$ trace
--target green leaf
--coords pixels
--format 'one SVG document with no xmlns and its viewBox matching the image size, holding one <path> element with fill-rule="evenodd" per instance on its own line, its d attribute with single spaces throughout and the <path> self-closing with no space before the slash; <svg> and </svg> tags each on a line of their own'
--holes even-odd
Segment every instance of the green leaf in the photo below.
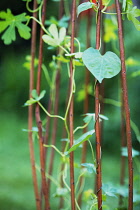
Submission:
<svg viewBox="0 0 140 210">
<path fill-rule="evenodd" d="M 93 134 L 95 131 L 96 130 L 91 130 L 91 131 L 84 133 L 81 137 L 77 139 L 71 148 L 65 153 L 66 155 L 73 151 L 75 151 L 77 148 L 78 147 L 84 142 L 90 138 Z"/>
<path fill-rule="evenodd" d="M 8 45 L 9 44 L 13 41 L 15 41 L 16 40 L 15 29 L 14 25 L 12 23 L 5 32 L 2 37 L 2 40 L 4 40 L 4 44 Z"/>
<path fill-rule="evenodd" d="M 26 13 L 23 13 L 19 15 L 14 16 L 11 12 L 11 10 L 7 9 L 7 12 L 1 11 L 0 14 L 0 19 L 3 19 L 0 22 L 0 32 L 4 32 L 2 31 L 6 30 L 2 37 L 2 40 L 3 38 L 5 44 L 9 44 L 13 41 L 15 41 L 16 37 L 15 28 L 17 27 L 19 35 L 23 38 L 25 39 L 29 39 L 30 37 L 30 28 L 26 25 L 21 22 L 27 22 L 28 18 L 27 19 Z"/>
<path fill-rule="evenodd" d="M 132 21 L 138 31 L 140 31 L 140 21 L 136 18 L 140 16 L 140 9 L 138 9 L 135 5 L 133 8 L 132 4 L 128 4 L 127 7 L 127 11 L 126 9 L 127 13 L 127 17 L 129 21 Z"/>
<path fill-rule="evenodd" d="M 122 154 L 122 156 L 128 157 L 128 154 L 127 147 L 123 147 L 121 150 Z M 132 156 L 133 158 L 140 155 L 140 152 L 134 149 L 132 149 Z"/>
<path fill-rule="evenodd" d="M 58 40 L 56 40 L 48 35 L 43 35 L 42 37 L 43 41 L 49 45 L 54 46 L 55 46 L 55 47 L 59 45 L 59 44 Z"/>
<path fill-rule="evenodd" d="M 28 100 L 27 100 L 24 105 L 25 106 L 29 106 L 37 102 L 38 101 L 32 98 Z"/>
<path fill-rule="evenodd" d="M 85 50 L 82 56 L 83 62 L 87 68 L 94 76 L 97 80 L 101 83 L 104 78 L 111 78 L 115 76 L 120 72 L 121 68 L 121 62 L 118 56 L 114 53 L 109 51 L 107 52 L 102 56 L 99 51 L 99 50 L 92 48 L 87 48 L 89 49 Z"/>
<path fill-rule="evenodd" d="M 49 28 L 48 29 L 48 30 L 53 37 L 54 39 L 58 40 L 58 30 L 55 24 L 51 24 Z"/>
<path fill-rule="evenodd" d="M 95 172 L 96 174 L 96 168 L 94 164 L 88 163 L 82 163 L 81 165 L 85 167 L 89 173 L 91 173 Z"/>
<path fill-rule="evenodd" d="M 38 101 L 42 99 L 46 93 L 46 91 L 44 90 L 42 90 L 38 98 Z"/>
<path fill-rule="evenodd" d="M 50 45 L 55 47 L 60 45 L 64 40 L 66 35 L 66 29 L 64 27 L 60 28 L 59 33 L 58 30 L 55 24 L 51 24 L 49 28 L 48 29 L 48 30 L 50 34 L 51 35 L 43 35 L 42 38 L 44 42 Z"/>
<path fill-rule="evenodd" d="M 46 92 L 45 90 L 41 91 L 40 95 L 38 96 L 37 92 L 34 88 L 34 90 L 32 90 L 32 97 L 34 98 L 31 98 L 25 102 L 24 106 L 28 106 L 33 104 L 36 103 L 43 98 Z"/>
<path fill-rule="evenodd" d="M 90 2 L 86 2 L 81 4 L 80 4 L 77 9 L 77 17 L 78 17 L 80 13 L 87 10 L 92 8 L 94 4 L 95 6 L 95 4 Z"/>
<path fill-rule="evenodd" d="M 37 100 L 38 99 L 38 95 L 36 89 L 33 89 L 31 94 L 33 98 Z"/>
<path fill-rule="evenodd" d="M 60 27 L 59 33 L 59 37 L 60 43 L 64 41 L 66 34 L 66 28 L 62 27 L 61 29 Z"/>
<path fill-rule="evenodd" d="M 102 188 L 106 195 L 110 196 L 111 197 L 116 197 L 116 189 L 114 187 L 113 188 L 111 184 L 103 184 Z"/>
<path fill-rule="evenodd" d="M 82 120 L 86 123 L 89 123 L 93 118 L 94 123 L 95 121 L 95 113 L 85 113 L 87 114 L 83 114 L 87 116 Z M 106 115 L 99 114 L 100 122 L 102 118 L 104 120 L 109 120 L 108 117 L 104 116 Z"/>
<path fill-rule="evenodd" d="M 111 40 L 114 41 L 118 39 L 118 37 L 116 33 L 117 27 L 118 29 L 117 23 L 113 18 L 111 19 L 106 18 L 104 21 L 105 32 L 104 35 L 104 41 L 106 42 L 110 42 Z"/>
<path fill-rule="evenodd" d="M 30 38 L 30 28 L 28 26 L 21 23 L 18 23 L 17 21 L 16 26 L 18 29 L 18 31 L 21 37 L 27 40 L 28 39 Z"/>
</svg>

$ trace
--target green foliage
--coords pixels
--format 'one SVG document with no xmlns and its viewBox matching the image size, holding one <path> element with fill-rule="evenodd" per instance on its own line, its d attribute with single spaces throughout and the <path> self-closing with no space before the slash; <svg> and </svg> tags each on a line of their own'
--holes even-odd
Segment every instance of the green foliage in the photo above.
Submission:
<svg viewBox="0 0 140 210">
<path fill-rule="evenodd" d="M 84 142 L 88 140 L 93 134 L 95 131 L 96 130 L 92 130 L 90 131 L 89 131 L 85 133 L 77 139 L 71 148 L 66 152 L 64 153 L 67 155 L 71 152 L 76 150 L 77 148 L 78 147 Z"/>
<path fill-rule="evenodd" d="M 51 35 L 43 35 L 42 37 L 45 43 L 46 43 L 54 47 L 58 46 L 63 42 L 66 35 L 66 28 L 62 27 L 63 28 L 60 28 L 59 32 L 55 24 L 51 24 L 49 28 L 48 29 L 48 30 L 50 34 Z"/>
<path fill-rule="evenodd" d="M 82 163 L 81 165 L 85 167 L 89 173 L 94 173 L 92 172 L 96 173 L 96 168 L 94 164 L 90 163 Z"/>
<path fill-rule="evenodd" d="M 116 189 L 111 185 L 113 184 L 103 184 L 102 188 L 104 192 L 107 196 L 114 197 L 116 197 Z"/>
<path fill-rule="evenodd" d="M 128 157 L 128 152 L 126 147 L 124 147 L 120 150 L 122 151 L 122 156 L 124 156 Z M 139 156 L 140 154 L 140 152 L 134 149 L 132 149 L 132 157 Z"/>
<path fill-rule="evenodd" d="M 46 92 L 45 90 L 42 91 L 38 97 L 38 95 L 36 90 L 34 90 L 36 89 L 32 90 L 32 97 L 34 98 L 31 98 L 25 102 L 24 106 L 29 106 L 40 101 L 44 96 Z"/>
<path fill-rule="evenodd" d="M 27 22 L 28 18 L 27 19 L 26 13 L 23 13 L 19 15 L 14 16 L 13 14 L 12 14 L 10 9 L 7 9 L 7 12 L 3 11 L 0 12 L 0 20 L 1 18 L 0 25 L 0 33 L 6 30 L 2 36 L 2 40 L 3 39 L 5 44 L 11 44 L 11 42 L 16 40 L 16 33 L 15 29 L 17 28 L 20 36 L 25 39 L 29 39 L 30 37 L 30 28 L 26 25 L 21 22 Z"/>
<path fill-rule="evenodd" d="M 138 9 L 135 5 L 133 8 L 133 4 L 132 0 L 126 0 L 128 1 L 124 1 L 123 6 L 124 11 L 126 11 L 128 20 L 133 22 L 133 23 L 138 31 L 140 31 L 140 21 L 136 18 L 140 16 L 140 9 Z"/>
<path fill-rule="evenodd" d="M 97 80 L 101 83 L 104 78 L 111 78 L 115 76 L 120 72 L 121 68 L 121 63 L 119 57 L 114 53 L 109 51 L 107 52 L 102 56 L 99 51 L 99 50 L 92 48 L 87 48 L 89 49 L 85 50 L 82 56 L 83 61 L 88 70 L 94 75 Z"/>
<path fill-rule="evenodd" d="M 80 13 L 87 10 L 92 8 L 96 6 L 94 3 L 87 1 L 89 2 L 85 2 L 81 4 L 77 7 L 77 15 L 78 17 Z"/>
</svg>

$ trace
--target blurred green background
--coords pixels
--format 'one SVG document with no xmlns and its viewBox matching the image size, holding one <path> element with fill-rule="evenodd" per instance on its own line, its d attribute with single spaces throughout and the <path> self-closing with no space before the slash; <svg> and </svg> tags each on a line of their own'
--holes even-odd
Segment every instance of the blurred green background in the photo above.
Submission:
<svg viewBox="0 0 140 210">
<path fill-rule="evenodd" d="M 29 71 L 24 68 L 25 56 L 30 54 L 30 40 L 26 41 L 17 36 L 17 40 L 10 45 L 4 45 L 1 39 L 0 42 L 0 94 L 1 98 L 0 103 L 0 169 L 0 210 L 31 210 L 35 209 L 35 205 L 32 181 L 28 143 L 28 137 L 27 133 L 22 131 L 22 129 L 27 129 L 27 108 L 22 107 L 25 102 L 28 98 L 29 78 Z M 103 140 L 103 180 L 106 182 L 111 181 L 119 184 L 120 148 L 120 108 L 114 106 L 106 103 L 104 113 L 109 119 L 109 121 L 105 122 Z M 140 71 L 140 65 L 127 66 L 127 76 L 129 96 L 129 101 L 131 114 L 131 118 L 139 129 L 140 127 L 140 119 L 139 121 L 140 111 L 139 107 L 140 101 L 139 93 L 140 83 L 140 75 L 133 77 L 132 73 Z M 131 22 L 125 22 L 124 27 L 125 41 L 126 55 L 126 59 L 131 57 L 140 63 L 140 32 L 137 31 Z M 113 100 L 118 100 L 118 94 L 119 78 L 118 76 L 110 80 L 105 80 L 105 97 L 115 99 Z M 5 10 L 9 7 L 15 15 L 20 13 L 26 11 L 25 2 L 16 0 L 10 1 L 6 0 L 0 2 L 0 10 Z M 81 89 L 84 76 L 79 68 L 76 73 L 77 90 Z M 63 77 L 62 82 L 63 86 L 61 92 L 60 110 L 62 111 L 65 104 L 66 93 L 63 95 L 63 88 L 68 83 Z M 83 112 L 83 103 L 79 107 L 79 103 L 75 98 L 75 118 L 78 118 Z M 50 1 L 48 3 L 48 10 L 47 17 L 57 14 L 57 10 L 53 10 L 53 15 L 51 8 L 54 8 L 54 2 Z M 132 130 L 133 144 L 133 148 L 140 151 L 140 145 L 134 132 Z M 93 112 L 94 100 L 91 95 L 91 103 L 89 112 Z M 110 45 L 106 46 L 110 49 Z M 110 175 L 105 175 L 109 172 Z M 93 40 L 93 45 L 95 44 Z"/>
</svg>

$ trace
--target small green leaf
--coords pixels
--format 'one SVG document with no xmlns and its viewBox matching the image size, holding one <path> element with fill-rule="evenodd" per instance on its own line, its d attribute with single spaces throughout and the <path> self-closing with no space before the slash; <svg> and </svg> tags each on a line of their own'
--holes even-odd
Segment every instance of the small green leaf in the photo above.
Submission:
<svg viewBox="0 0 140 210">
<path fill-rule="evenodd" d="M 103 184 L 102 188 L 106 195 L 110 196 L 111 197 L 116 197 L 116 192 L 117 192 L 115 188 L 111 186 L 113 185 L 109 184 Z"/>
<path fill-rule="evenodd" d="M 81 137 L 77 139 L 71 148 L 65 153 L 66 155 L 73 151 L 77 149 L 77 147 L 81 146 L 80 145 L 91 137 L 95 131 L 96 130 L 91 130 L 91 131 L 84 133 Z"/>
<path fill-rule="evenodd" d="M 60 28 L 59 33 L 57 27 L 56 28 L 56 24 L 51 24 L 49 28 L 48 29 L 48 30 L 50 34 L 51 35 L 43 35 L 42 38 L 44 42 L 50 45 L 55 47 L 60 45 L 64 40 L 66 35 L 66 29 L 64 27 Z"/>
<path fill-rule="evenodd" d="M 95 6 L 95 4 L 90 2 L 86 2 L 81 4 L 80 4 L 77 9 L 77 17 L 78 17 L 80 13 L 87 10 L 92 8 L 94 4 Z"/>
<path fill-rule="evenodd" d="M 94 164 L 88 163 L 82 163 L 81 165 L 85 167 L 89 173 L 91 173 L 95 172 L 96 174 L 96 168 Z"/>
<path fill-rule="evenodd" d="M 140 16 L 140 9 L 138 9 L 135 5 L 133 8 L 133 5 L 128 3 L 127 10 L 127 17 L 129 21 L 132 21 L 138 31 L 140 31 L 140 21 L 136 18 Z"/>
<path fill-rule="evenodd" d="M 87 48 L 89 49 L 85 50 L 82 56 L 83 62 L 89 71 L 94 75 L 97 80 L 101 83 L 104 78 L 111 78 L 115 76 L 120 72 L 121 68 L 121 62 L 118 56 L 114 53 L 109 51 L 107 52 L 102 56 L 99 51 L 99 50 L 92 48 Z"/>
<path fill-rule="evenodd" d="M 46 93 L 46 91 L 44 90 L 42 90 L 38 98 L 38 101 L 42 99 Z"/>
<path fill-rule="evenodd" d="M 128 154 L 127 147 L 123 147 L 121 150 L 122 154 L 122 156 L 128 157 Z M 133 158 L 140 155 L 140 152 L 134 149 L 132 149 L 132 156 Z"/>
<path fill-rule="evenodd" d="M 24 105 L 25 106 L 29 106 L 37 102 L 37 100 L 34 100 L 32 97 L 31 99 L 26 101 Z"/>
</svg>

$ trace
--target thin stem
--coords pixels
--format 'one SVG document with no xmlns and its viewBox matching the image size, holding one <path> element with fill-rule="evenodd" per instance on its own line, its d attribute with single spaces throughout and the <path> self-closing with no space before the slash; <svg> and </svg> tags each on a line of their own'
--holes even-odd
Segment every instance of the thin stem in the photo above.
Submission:
<svg viewBox="0 0 140 210">
<path fill-rule="evenodd" d="M 45 169 L 46 169 L 45 162 L 45 150 L 43 145 L 44 143 L 44 139 L 42 133 L 42 122 L 40 116 L 40 108 L 38 102 L 36 105 L 35 113 L 36 117 L 36 121 L 38 128 L 39 147 L 40 151 L 40 162 L 41 170 L 40 168 L 41 176 L 41 185 L 42 183 L 41 189 L 41 193 L 43 193 L 45 204 L 45 210 L 49 210 L 50 208 L 48 193 L 48 185 L 46 180 Z M 37 81 L 36 88 L 38 95 L 40 94 L 41 80 L 42 69 L 43 51 L 43 42 L 42 37 L 44 33 L 44 32 L 42 28 L 40 28 L 40 34 L 39 51 L 39 60 L 37 76 Z M 42 19 L 41 24 L 44 25 L 46 13 L 46 10 L 47 0 L 45 0 L 43 1 L 42 14 Z"/>
<path fill-rule="evenodd" d="M 74 152 L 71 152 L 70 155 L 70 179 L 71 195 L 71 209 L 74 210 L 76 209 L 75 204 L 75 190 L 74 173 Z M 74 53 L 74 44 L 75 28 L 75 24 L 76 8 L 76 0 L 73 0 L 72 3 L 72 15 L 71 20 L 72 24 L 71 41 L 71 53 Z M 69 110 L 69 118 L 70 134 L 70 147 L 72 147 L 74 142 L 73 133 L 73 105 L 74 101 L 73 98 L 73 94 L 72 97 Z M 74 68 L 73 67 L 73 62 L 71 58 L 70 63 L 70 94 L 73 93 L 73 77 L 74 71 L 73 73 Z"/>
<path fill-rule="evenodd" d="M 124 107 L 126 122 L 126 133 L 127 141 L 128 157 L 128 161 L 129 179 L 129 195 L 128 206 L 128 210 L 133 210 L 133 168 L 132 151 L 132 142 L 131 133 L 130 116 L 130 112 L 128 100 L 127 83 L 126 78 L 126 74 L 125 57 L 124 46 L 123 35 L 123 31 L 121 13 L 119 0 L 115 0 L 116 4 L 116 8 L 118 21 L 118 31 L 119 39 L 120 51 L 121 65 L 122 69 L 121 74 L 122 87 L 122 91 Z"/>
<path fill-rule="evenodd" d="M 73 133 L 75 133 L 77 130 L 86 128 L 87 127 L 89 123 L 84 124 L 83 126 L 79 126 L 75 129 Z"/>
<path fill-rule="evenodd" d="M 59 154 L 63 157 L 66 156 L 64 154 L 57 149 L 58 148 L 53 145 L 45 145 L 44 143 L 44 147 L 52 148 L 56 150 L 58 153 Z"/>
<path fill-rule="evenodd" d="M 64 121 L 66 119 L 58 115 L 53 115 L 48 112 L 39 101 L 37 102 L 42 109 L 49 117 L 54 118 L 58 118 Z"/>
<path fill-rule="evenodd" d="M 35 13 L 41 9 L 43 4 L 43 0 L 41 3 L 38 8 L 32 9 L 34 10 L 30 9 L 29 4 L 30 1 L 27 1 L 26 4 L 27 10 L 32 13 Z"/>
<path fill-rule="evenodd" d="M 102 210 L 102 180 L 101 163 L 101 142 L 100 125 L 99 118 L 100 106 L 99 95 L 100 85 L 98 81 L 96 81 L 95 90 L 95 124 L 96 143 L 96 177 L 96 188 L 98 200 L 98 209 Z M 97 17 L 96 34 L 96 49 L 99 49 L 100 47 L 100 40 L 101 34 L 100 36 L 101 30 L 100 32 L 101 22 L 101 11 L 102 1 L 100 0 L 99 3 L 100 7 L 98 11 Z"/>
<path fill-rule="evenodd" d="M 86 67 L 85 72 L 85 93 L 84 110 L 84 114 L 87 113 L 88 113 L 89 105 L 89 99 L 88 88 L 90 80 L 90 73 Z M 86 45 L 88 49 L 90 47 L 91 35 L 91 19 L 92 21 L 91 14 L 91 10 L 88 11 L 87 27 L 86 32 L 87 30 L 86 39 Z M 87 148 L 87 142 L 86 140 L 83 144 L 82 153 L 81 159 L 81 163 L 85 163 L 86 162 Z M 82 190 L 81 193 L 79 195 L 78 202 L 81 207 L 82 199 Z M 85 178 L 81 177 L 80 184 L 81 186 L 83 183 L 84 179 Z M 83 131 L 84 133 L 87 132 L 87 126 L 83 128 Z"/>
<path fill-rule="evenodd" d="M 36 206 L 37 210 L 41 210 L 41 205 L 39 192 L 37 180 L 36 168 L 35 167 L 35 156 L 34 152 L 33 135 L 32 131 L 33 117 L 33 105 L 32 105 L 28 107 L 28 128 L 29 132 L 28 134 L 29 140 L 30 158 L 31 166 L 32 170 L 32 174 L 33 180 L 34 190 L 36 201 Z M 29 87 L 30 85 L 29 92 L 29 98 L 31 98 L 31 93 L 34 88 L 34 60 L 35 56 L 36 40 L 36 36 L 37 24 L 33 19 L 32 24 L 32 30 L 31 47 L 31 63 L 30 76 Z M 35 10 L 37 6 L 37 2 L 38 1 L 34 0 L 33 6 L 33 10 Z M 37 13 L 35 13 L 32 15 L 36 18 L 37 17 Z"/>
</svg>

